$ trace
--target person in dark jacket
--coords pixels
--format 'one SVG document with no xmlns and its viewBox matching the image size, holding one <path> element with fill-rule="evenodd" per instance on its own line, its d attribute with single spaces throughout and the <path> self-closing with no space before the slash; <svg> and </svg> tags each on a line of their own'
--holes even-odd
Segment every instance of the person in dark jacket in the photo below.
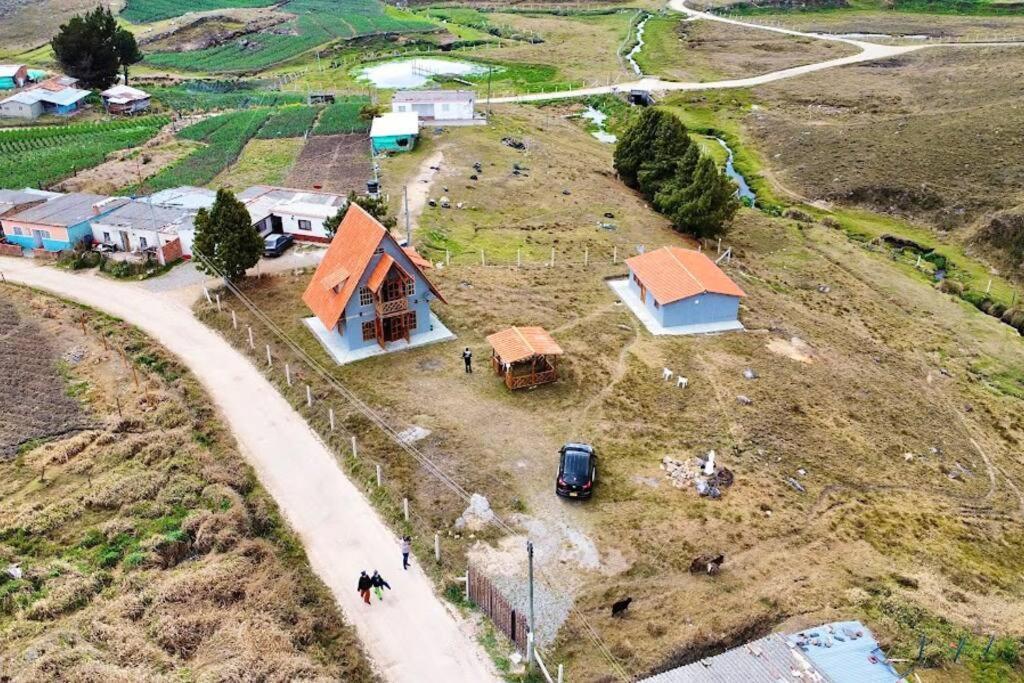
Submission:
<svg viewBox="0 0 1024 683">
<path fill-rule="evenodd" d="M 371 585 L 375 594 L 381 602 L 383 599 L 383 588 L 391 589 L 390 585 L 381 577 L 379 573 L 375 570 L 373 574 L 370 578 Z"/>
<path fill-rule="evenodd" d="M 466 347 L 462 355 L 464 361 L 466 373 L 472 373 L 472 360 L 473 354 L 469 347 Z"/>
<path fill-rule="evenodd" d="M 371 605 L 370 596 L 370 591 L 373 586 L 372 578 L 364 571 L 362 571 L 358 581 L 357 589 L 363 600 L 367 605 Z"/>
</svg>

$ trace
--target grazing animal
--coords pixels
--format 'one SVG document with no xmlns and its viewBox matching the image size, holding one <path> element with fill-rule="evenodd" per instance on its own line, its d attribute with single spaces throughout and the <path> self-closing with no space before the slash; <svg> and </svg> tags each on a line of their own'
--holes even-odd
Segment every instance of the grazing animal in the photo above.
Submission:
<svg viewBox="0 0 1024 683">
<path fill-rule="evenodd" d="M 688 385 L 688 378 L 680 376 L 677 379 L 677 387 L 682 388 L 686 388 Z"/>
<path fill-rule="evenodd" d="M 667 368 L 663 368 L 662 376 L 664 381 L 669 381 L 672 377 L 674 372 Z"/>
<path fill-rule="evenodd" d="M 612 617 L 621 617 L 625 612 L 629 606 L 632 600 L 631 596 L 614 603 L 612 606 Z"/>
</svg>

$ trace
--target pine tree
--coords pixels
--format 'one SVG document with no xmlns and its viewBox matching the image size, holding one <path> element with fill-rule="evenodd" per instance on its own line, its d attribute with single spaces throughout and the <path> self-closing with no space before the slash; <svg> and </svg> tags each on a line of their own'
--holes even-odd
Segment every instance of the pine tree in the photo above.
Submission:
<svg viewBox="0 0 1024 683">
<path fill-rule="evenodd" d="M 133 65 L 141 61 L 144 56 L 140 49 L 134 36 L 131 32 L 126 29 L 118 27 L 114 39 L 115 47 L 120 65 L 123 70 L 124 82 L 126 86 L 129 84 L 129 66 Z"/>
<path fill-rule="evenodd" d="M 641 164 L 637 177 L 639 189 L 647 198 L 653 200 L 663 186 L 677 178 L 679 165 L 696 146 L 692 141 L 684 124 L 675 116 L 667 112 L 662 112 L 654 129 L 653 141 L 647 152 L 647 157 Z"/>
<path fill-rule="evenodd" d="M 77 15 L 61 26 L 58 32 L 51 41 L 51 46 L 63 71 L 67 74 L 80 80 L 86 87 L 104 89 L 115 82 L 120 64 L 116 39 L 119 28 L 109 8 L 98 7 L 84 15 Z"/>
<path fill-rule="evenodd" d="M 677 163 L 675 169 L 675 175 L 668 181 L 662 184 L 652 201 L 655 209 L 663 214 L 672 214 L 672 208 L 680 203 L 679 195 L 689 187 L 693 180 L 695 170 L 702 156 L 699 145 L 691 144 L 683 156 Z"/>
<path fill-rule="evenodd" d="M 243 203 L 236 199 L 233 193 L 225 189 L 219 189 L 211 210 L 201 209 L 195 217 L 195 236 L 193 247 L 198 269 L 209 274 L 219 275 L 228 280 L 236 280 L 244 275 L 246 270 L 257 264 L 262 254 L 264 241 L 252 223 L 250 216 Z"/>
<path fill-rule="evenodd" d="M 736 195 L 736 186 L 719 169 L 711 157 L 703 155 L 697 164 L 692 181 L 685 189 L 673 195 L 671 205 L 667 207 L 667 212 L 678 230 L 688 232 L 700 237 L 712 237 L 724 234 L 740 205 Z"/>
<path fill-rule="evenodd" d="M 635 189 L 639 187 L 637 177 L 642 163 L 648 156 L 653 145 L 662 112 L 654 108 L 648 108 L 643 110 L 639 116 L 623 133 L 614 152 L 614 166 L 623 182 L 628 186 Z"/>
</svg>

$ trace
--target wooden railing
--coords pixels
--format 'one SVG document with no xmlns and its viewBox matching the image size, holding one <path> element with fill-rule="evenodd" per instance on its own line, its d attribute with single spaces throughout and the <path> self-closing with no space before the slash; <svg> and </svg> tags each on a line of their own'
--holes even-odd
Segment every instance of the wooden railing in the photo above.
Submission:
<svg viewBox="0 0 1024 683">
<path fill-rule="evenodd" d="M 511 390 L 526 388 L 556 381 L 557 377 L 557 371 L 554 368 L 533 373 L 528 373 L 519 375 L 515 375 L 510 372 L 505 374 L 505 382 L 507 387 Z"/>
<path fill-rule="evenodd" d="M 408 310 L 408 302 L 405 297 L 389 301 L 378 301 L 376 306 L 378 315 L 382 317 L 405 312 Z"/>
</svg>

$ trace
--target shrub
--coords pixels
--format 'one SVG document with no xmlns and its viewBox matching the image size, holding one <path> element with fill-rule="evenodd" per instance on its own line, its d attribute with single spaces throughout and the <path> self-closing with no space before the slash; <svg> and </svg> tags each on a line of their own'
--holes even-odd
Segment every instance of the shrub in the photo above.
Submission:
<svg viewBox="0 0 1024 683">
<path fill-rule="evenodd" d="M 962 283 L 949 278 L 945 278 L 940 281 L 938 286 L 939 290 L 945 293 L 952 294 L 959 297 L 963 297 L 964 293 L 964 287 Z"/>
</svg>

